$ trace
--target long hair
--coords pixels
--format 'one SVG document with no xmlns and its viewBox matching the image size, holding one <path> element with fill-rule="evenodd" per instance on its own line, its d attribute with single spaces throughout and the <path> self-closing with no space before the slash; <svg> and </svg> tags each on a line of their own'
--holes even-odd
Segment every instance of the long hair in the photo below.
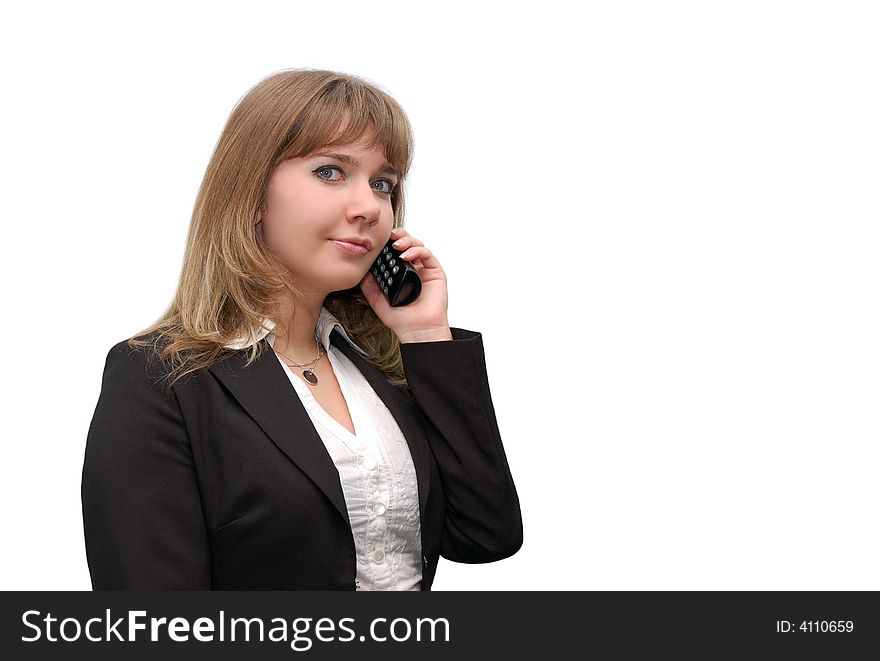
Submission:
<svg viewBox="0 0 880 661">
<path fill-rule="evenodd" d="M 199 189 L 191 219 L 179 282 L 171 305 L 156 322 L 127 340 L 130 348 L 150 347 L 150 360 L 157 358 L 167 364 L 163 379 L 169 388 L 183 377 L 229 356 L 224 346 L 241 337 L 255 337 L 279 296 L 288 293 L 302 301 L 302 293 L 288 267 L 269 250 L 255 221 L 273 170 L 284 160 L 308 155 L 318 148 L 369 139 L 368 150 L 379 146 L 400 177 L 391 199 L 395 228 L 404 224 L 404 182 L 411 165 L 413 149 L 412 129 L 402 107 L 387 93 L 372 83 L 353 75 L 318 69 L 283 69 L 261 80 L 240 99 L 231 113 L 215 147 Z M 353 340 L 367 352 L 367 361 L 383 372 L 392 386 L 407 387 L 397 337 L 377 317 L 358 286 L 329 294 L 323 304 L 339 320 Z M 265 342 L 254 342 L 249 350 L 247 365 L 252 364 L 262 353 Z"/>
</svg>

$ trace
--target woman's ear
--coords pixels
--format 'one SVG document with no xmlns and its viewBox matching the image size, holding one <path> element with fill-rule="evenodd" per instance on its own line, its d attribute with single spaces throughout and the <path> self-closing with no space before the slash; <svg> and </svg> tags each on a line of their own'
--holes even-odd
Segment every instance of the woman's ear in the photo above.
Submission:
<svg viewBox="0 0 880 661">
<path fill-rule="evenodd" d="M 265 201 L 260 205 L 255 222 L 255 224 L 260 224 L 265 216 L 267 209 L 267 205 Z"/>
</svg>

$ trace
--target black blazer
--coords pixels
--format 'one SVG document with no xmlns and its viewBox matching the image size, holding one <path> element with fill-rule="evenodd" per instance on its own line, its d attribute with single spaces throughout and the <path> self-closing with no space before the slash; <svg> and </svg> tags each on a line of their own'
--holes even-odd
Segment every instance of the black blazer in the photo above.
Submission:
<svg viewBox="0 0 880 661">
<path fill-rule="evenodd" d="M 256 362 L 246 369 L 246 350 L 232 351 L 226 359 L 177 381 L 168 397 L 153 380 L 162 373 L 160 361 L 147 362 L 145 350 L 131 350 L 124 340 L 109 350 L 96 409 L 88 433 L 82 478 L 82 500 L 86 551 L 94 590 L 197 590 L 220 589 L 277 590 L 355 590 L 355 547 L 338 472 L 283 368 L 269 346 Z M 394 417 L 408 443 L 417 475 L 422 543 L 422 590 L 431 590 L 439 556 L 461 563 L 486 563 L 512 556 L 522 545 L 522 526 L 519 502 L 500 437 L 489 388 L 481 333 L 452 327 L 453 340 L 402 344 L 401 354 L 410 390 L 394 387 L 334 329 L 330 340 L 358 367 Z"/>
</svg>

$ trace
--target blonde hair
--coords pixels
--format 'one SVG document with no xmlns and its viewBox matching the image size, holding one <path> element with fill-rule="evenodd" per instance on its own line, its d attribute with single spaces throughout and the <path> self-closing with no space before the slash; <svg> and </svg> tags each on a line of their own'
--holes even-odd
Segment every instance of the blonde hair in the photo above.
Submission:
<svg viewBox="0 0 880 661">
<path fill-rule="evenodd" d="M 267 248 L 256 220 L 272 172 L 283 160 L 308 155 L 318 148 L 367 140 L 367 150 L 379 146 L 400 177 L 391 198 L 395 228 L 404 224 L 404 183 L 411 164 L 413 149 L 412 129 L 402 108 L 388 93 L 360 77 L 332 71 L 312 69 L 285 69 L 266 77 L 250 89 L 234 107 L 211 156 L 195 202 L 178 285 L 171 307 L 153 324 L 128 340 L 130 348 L 151 347 L 151 356 L 167 362 L 169 369 L 163 378 L 170 387 L 181 378 L 229 356 L 225 345 L 240 337 L 255 337 L 279 296 L 288 291 L 299 301 L 303 297 L 288 267 Z M 384 373 L 391 385 L 406 387 L 398 339 L 378 318 L 357 286 L 329 294 L 323 305 L 338 318 L 351 338 L 367 352 L 367 361 Z M 254 363 L 267 343 L 257 341 L 249 349 L 247 365 Z"/>
</svg>

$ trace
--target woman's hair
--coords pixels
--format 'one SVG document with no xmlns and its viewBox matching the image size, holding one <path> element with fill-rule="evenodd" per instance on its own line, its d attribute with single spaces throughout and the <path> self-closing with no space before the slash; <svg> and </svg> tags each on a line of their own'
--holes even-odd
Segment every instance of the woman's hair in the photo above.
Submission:
<svg viewBox="0 0 880 661">
<path fill-rule="evenodd" d="M 284 160 L 308 155 L 320 147 L 366 141 L 367 150 L 379 146 L 400 177 L 391 198 L 395 228 L 404 224 L 404 183 L 411 164 L 413 149 L 412 129 L 402 108 L 388 93 L 359 77 L 337 72 L 312 69 L 285 69 L 268 76 L 249 90 L 234 107 L 211 156 L 195 202 L 179 282 L 172 304 L 156 322 L 127 341 L 130 348 L 151 347 L 150 355 L 168 363 L 164 377 L 169 389 L 178 379 L 230 355 L 224 346 L 241 337 L 254 337 L 261 329 L 263 320 L 274 312 L 274 303 L 288 292 L 301 301 L 303 296 L 287 265 L 269 251 L 256 220 L 272 172 Z M 351 338 L 367 352 L 367 361 L 382 371 L 393 386 L 407 387 L 397 337 L 377 317 L 358 286 L 329 294 L 323 305 L 338 318 Z M 265 342 L 256 342 L 249 349 L 247 366 L 261 355 Z"/>
</svg>

